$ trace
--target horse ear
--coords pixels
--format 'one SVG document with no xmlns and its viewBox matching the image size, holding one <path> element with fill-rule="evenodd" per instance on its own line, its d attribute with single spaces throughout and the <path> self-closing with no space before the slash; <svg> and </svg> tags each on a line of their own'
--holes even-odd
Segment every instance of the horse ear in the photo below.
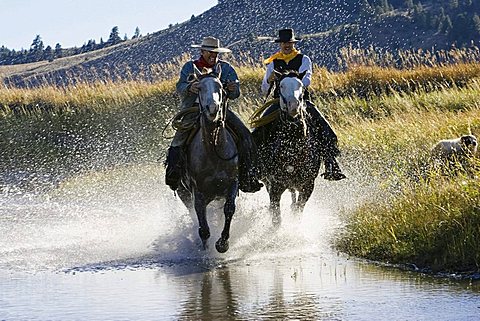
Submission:
<svg viewBox="0 0 480 321">
<path fill-rule="evenodd" d="M 215 67 L 215 73 L 217 74 L 217 78 L 221 79 L 219 78 L 221 78 L 222 68 L 220 64 L 217 64 Z"/>
</svg>

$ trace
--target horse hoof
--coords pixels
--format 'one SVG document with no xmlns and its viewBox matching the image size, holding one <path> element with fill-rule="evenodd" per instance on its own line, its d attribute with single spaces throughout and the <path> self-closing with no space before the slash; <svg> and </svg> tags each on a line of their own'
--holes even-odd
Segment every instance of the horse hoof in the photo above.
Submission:
<svg viewBox="0 0 480 321">
<path fill-rule="evenodd" d="M 215 245 L 218 252 L 220 253 L 224 253 L 229 249 L 229 245 L 228 240 L 222 241 L 220 238 L 216 243 Z"/>
</svg>

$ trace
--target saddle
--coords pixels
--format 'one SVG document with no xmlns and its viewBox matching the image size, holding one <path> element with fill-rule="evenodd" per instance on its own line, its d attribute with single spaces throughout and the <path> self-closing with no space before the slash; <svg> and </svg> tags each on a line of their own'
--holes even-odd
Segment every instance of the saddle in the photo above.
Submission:
<svg viewBox="0 0 480 321">
<path fill-rule="evenodd" d="M 194 106 L 183 110 L 179 112 L 173 117 L 172 122 L 172 126 L 175 130 L 179 131 L 183 131 L 189 134 L 188 135 L 184 147 L 188 146 L 199 129 L 198 110 L 198 105 L 194 105 Z M 226 127 L 229 132 L 232 136 L 238 146 L 239 136 L 233 129 L 229 124 L 227 119 Z"/>
</svg>

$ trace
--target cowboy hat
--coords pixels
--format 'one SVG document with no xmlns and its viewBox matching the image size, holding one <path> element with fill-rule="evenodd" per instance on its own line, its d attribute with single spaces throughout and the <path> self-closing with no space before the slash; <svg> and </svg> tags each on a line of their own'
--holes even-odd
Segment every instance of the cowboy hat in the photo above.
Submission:
<svg viewBox="0 0 480 321">
<path fill-rule="evenodd" d="M 217 38 L 211 37 L 207 37 L 203 38 L 202 43 L 199 45 L 191 45 L 191 47 L 195 48 L 199 48 L 202 50 L 204 50 L 219 53 L 228 53 L 232 51 L 228 48 L 224 48 L 220 47 L 220 42 Z"/>
<path fill-rule="evenodd" d="M 287 28 L 289 29 L 281 29 L 278 31 L 279 35 L 279 38 L 278 38 L 273 41 L 277 43 L 286 42 L 296 42 L 300 40 L 300 39 L 295 38 L 293 29 Z"/>
</svg>

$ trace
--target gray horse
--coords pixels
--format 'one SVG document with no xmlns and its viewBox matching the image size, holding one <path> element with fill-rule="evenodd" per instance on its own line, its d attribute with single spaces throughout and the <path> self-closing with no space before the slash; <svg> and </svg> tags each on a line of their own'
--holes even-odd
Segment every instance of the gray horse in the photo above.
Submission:
<svg viewBox="0 0 480 321">
<path fill-rule="evenodd" d="M 225 121 L 227 105 L 226 97 L 220 79 L 221 69 L 219 68 L 214 72 L 203 74 L 195 68 L 194 80 L 199 81 L 199 108 L 198 121 L 199 128 L 186 148 L 186 170 L 177 192 L 184 204 L 191 210 L 195 210 L 199 224 L 199 234 L 205 250 L 207 246 L 207 241 L 210 236 L 210 232 L 206 216 L 207 204 L 216 199 L 225 199 L 224 209 L 225 221 L 223 230 L 215 245 L 218 252 L 223 253 L 230 247 L 228 242 L 231 222 L 236 207 L 235 202 L 239 187 L 238 170 L 239 163 L 237 147 L 232 134 L 227 130 Z"/>
</svg>

